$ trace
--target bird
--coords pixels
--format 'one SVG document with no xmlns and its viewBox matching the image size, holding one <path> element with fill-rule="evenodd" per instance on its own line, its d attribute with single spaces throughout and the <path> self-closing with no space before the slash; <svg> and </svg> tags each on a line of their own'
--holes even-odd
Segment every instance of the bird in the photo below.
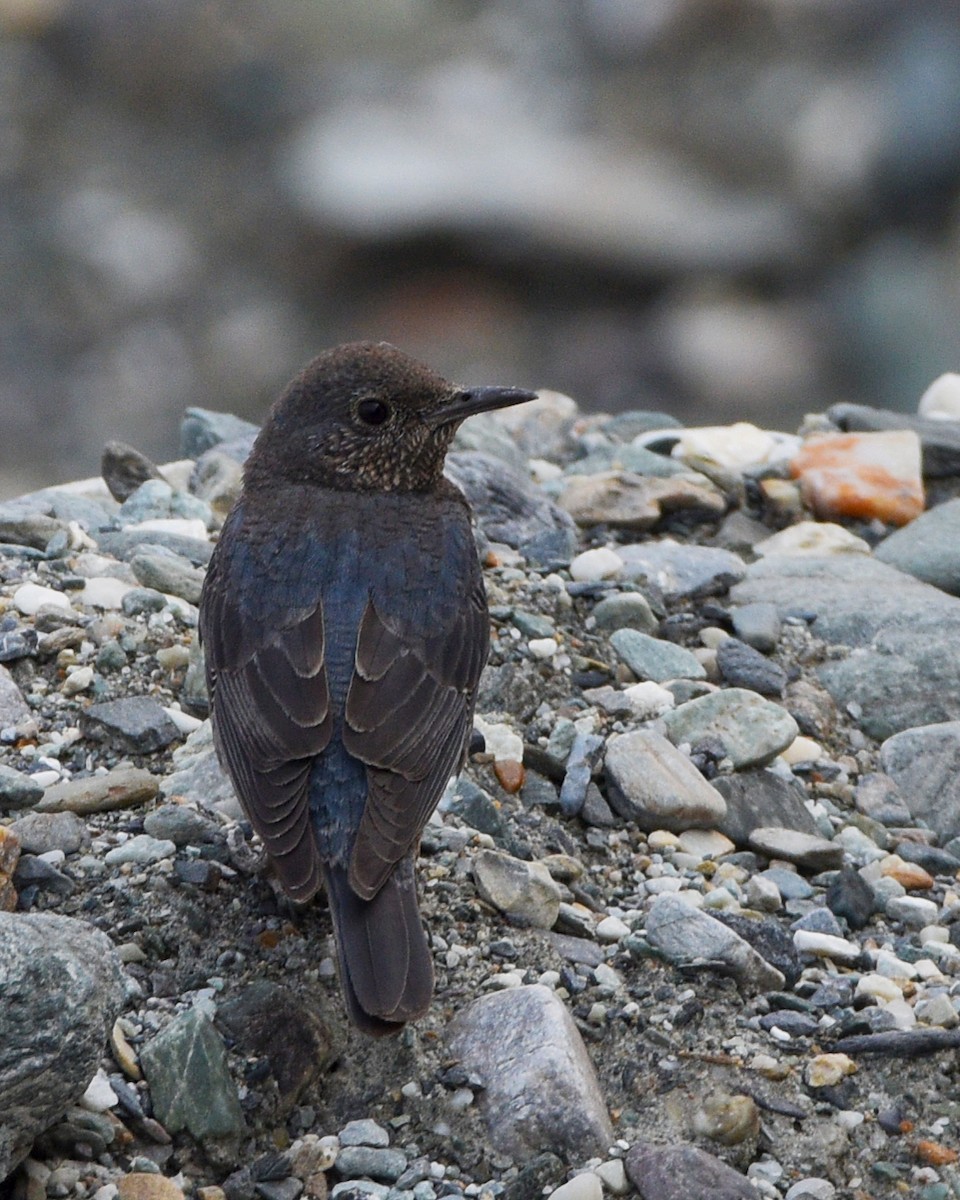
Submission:
<svg viewBox="0 0 960 1200">
<path fill-rule="evenodd" d="M 220 532 L 201 591 L 199 622 L 216 752 L 287 896 L 303 904 L 324 888 L 330 909 L 346 1013 L 360 1030 L 375 1037 L 395 1033 L 428 1011 L 434 987 L 432 958 L 419 912 L 415 866 L 422 831 L 451 777 L 463 768 L 472 731 L 477 686 L 488 655 L 490 619 L 467 499 L 443 474 L 445 456 L 459 424 L 470 415 L 534 400 L 537 393 L 513 387 L 459 387 L 387 342 L 355 342 L 331 348 L 312 360 L 274 401 L 244 466 L 242 489 Z"/>
</svg>

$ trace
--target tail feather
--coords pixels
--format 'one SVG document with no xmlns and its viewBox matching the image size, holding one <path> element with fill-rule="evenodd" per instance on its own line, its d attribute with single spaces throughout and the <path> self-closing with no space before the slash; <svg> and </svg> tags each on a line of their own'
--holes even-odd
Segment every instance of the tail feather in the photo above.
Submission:
<svg viewBox="0 0 960 1200">
<path fill-rule="evenodd" d="M 363 900 L 351 889 L 345 869 L 330 865 L 325 868 L 326 884 L 339 958 L 341 984 L 350 1017 L 358 1027 L 369 1034 L 382 1035 L 399 1032 L 403 1025 L 424 1015 L 432 998 L 434 978 L 432 960 L 419 914 L 412 855 L 400 861 L 372 900 Z"/>
</svg>

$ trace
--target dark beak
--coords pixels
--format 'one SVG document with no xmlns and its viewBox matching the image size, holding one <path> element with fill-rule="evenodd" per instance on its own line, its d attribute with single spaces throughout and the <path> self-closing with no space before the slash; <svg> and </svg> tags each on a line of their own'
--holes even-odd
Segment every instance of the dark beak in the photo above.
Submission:
<svg viewBox="0 0 960 1200">
<path fill-rule="evenodd" d="M 430 424 L 441 425 L 462 421 L 468 417 L 479 413 L 498 409 L 530 401 L 538 397 L 536 392 L 511 387 L 482 387 L 458 390 L 443 407 L 428 418 Z"/>
</svg>

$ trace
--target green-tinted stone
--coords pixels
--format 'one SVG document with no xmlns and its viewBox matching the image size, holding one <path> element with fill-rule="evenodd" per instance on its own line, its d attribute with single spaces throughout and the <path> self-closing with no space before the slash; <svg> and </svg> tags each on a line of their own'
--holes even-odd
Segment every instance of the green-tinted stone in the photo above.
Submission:
<svg viewBox="0 0 960 1200">
<path fill-rule="evenodd" d="M 705 669 L 692 652 L 671 642 L 655 638 L 634 629 L 620 628 L 611 635 L 611 643 L 618 655 L 639 679 L 661 683 L 675 678 L 703 679 L 706 675 Z"/>
<path fill-rule="evenodd" d="M 236 1087 L 227 1067 L 225 1044 L 209 1018 L 198 1009 L 192 1009 L 177 1018 L 141 1050 L 141 1063 L 149 1085 L 156 1118 L 172 1133 L 185 1129 L 199 1140 L 240 1134 L 245 1129 Z"/>
</svg>

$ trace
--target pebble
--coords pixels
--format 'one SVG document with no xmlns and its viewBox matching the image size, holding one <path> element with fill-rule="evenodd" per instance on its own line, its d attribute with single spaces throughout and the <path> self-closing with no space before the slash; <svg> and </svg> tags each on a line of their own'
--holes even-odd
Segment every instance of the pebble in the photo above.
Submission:
<svg viewBox="0 0 960 1200">
<path fill-rule="evenodd" d="M 131 696 L 93 705 L 83 711 L 80 716 L 80 729 L 84 737 L 106 742 L 130 753 L 147 754 L 164 747 L 181 736 L 181 732 L 156 700 L 145 696 Z"/>
<path fill-rule="evenodd" d="M 645 596 L 638 592 L 628 592 L 606 597 L 594 606 L 591 614 L 598 628 L 606 630 L 634 629 L 644 633 L 651 634 L 657 629 L 659 622 Z"/>
<path fill-rule="evenodd" d="M 173 1180 L 158 1173 L 132 1172 L 121 1177 L 117 1182 L 117 1200 L 183 1200 L 184 1192 Z"/>
<path fill-rule="evenodd" d="M 341 1146 L 335 1164 L 337 1172 L 349 1178 L 365 1176 L 381 1182 L 395 1183 L 407 1168 L 407 1156 L 400 1150 L 359 1145 L 344 1145 L 341 1138 Z"/>
<path fill-rule="evenodd" d="M 10 812 L 31 807 L 44 796 L 44 788 L 38 785 L 32 776 L 5 766 L 0 765 L 0 812 Z"/>
<path fill-rule="evenodd" d="M 917 412 L 922 417 L 952 421 L 960 420 L 960 375 L 952 372 L 943 373 L 929 385 L 919 400 Z"/>
<path fill-rule="evenodd" d="M 650 636 L 634 629 L 620 628 L 611 635 L 611 644 L 620 658 L 638 678 L 660 683 L 677 678 L 702 679 L 706 677 L 706 671 L 694 655 L 682 647 Z"/>
<path fill-rule="evenodd" d="M 826 1053 L 814 1056 L 806 1065 L 804 1073 L 807 1084 L 813 1088 L 833 1087 L 840 1083 L 845 1077 L 857 1072 L 857 1064 L 844 1053 Z"/>
<path fill-rule="evenodd" d="M 602 1200 L 603 1192 L 603 1186 L 600 1178 L 595 1172 L 587 1171 L 574 1176 L 571 1180 L 557 1188 L 550 1193 L 550 1200 Z"/>
<path fill-rule="evenodd" d="M 751 832 L 749 840 L 751 847 L 770 858 L 784 859 L 808 870 L 823 871 L 839 868 L 843 862 L 843 847 L 834 842 L 812 835 L 793 830 L 774 827 L 758 827 Z"/>
<path fill-rule="evenodd" d="M 157 862 L 162 859 L 172 857 L 176 851 L 176 846 L 172 841 L 154 838 L 146 834 L 140 834 L 106 852 L 105 859 L 106 865 L 119 865 L 127 863 L 145 865 Z"/>
<path fill-rule="evenodd" d="M 94 775 L 53 785 L 47 789 L 36 806 L 38 811 L 49 812 L 69 811 L 81 815 L 139 806 L 154 798 L 159 790 L 159 778 L 144 769 L 120 766 L 101 775 Z"/>
<path fill-rule="evenodd" d="M 735 769 L 766 764 L 793 742 L 799 730 L 795 721 L 783 708 L 751 691 L 731 687 L 688 701 L 663 716 L 668 736 L 674 744 L 686 743 L 694 744 L 710 737 L 718 741 Z"/>
<path fill-rule="evenodd" d="M 639 543 L 619 546 L 618 552 L 624 560 L 623 577 L 633 579 L 645 578 L 657 587 L 666 601 L 684 601 L 696 596 L 721 591 L 742 578 L 746 572 L 745 564 L 739 556 L 720 548 L 681 544 L 665 537 L 657 542 Z"/>
<path fill-rule="evenodd" d="M 526 862 L 496 851 L 482 850 L 473 858 L 473 873 L 480 896 L 490 904 L 512 918 L 537 928 L 550 929 L 557 920 L 561 896 L 560 889 L 541 862 Z"/>
<path fill-rule="evenodd" d="M 605 769 L 609 785 L 608 796 L 612 809 L 625 819 L 634 821 L 643 830 L 667 829 L 677 832 L 696 826 L 712 827 L 725 816 L 726 808 L 723 798 L 703 777 L 690 761 L 665 738 L 649 729 L 613 736 L 606 746 Z"/>
<path fill-rule="evenodd" d="M 30 616 L 35 616 L 43 606 L 52 606 L 63 610 L 72 611 L 71 601 L 65 593 L 43 586 L 31 583 L 25 583 L 15 590 L 12 599 L 14 605 L 20 613 Z"/>
<path fill-rule="evenodd" d="M 909 896 L 893 897 L 886 901 L 885 909 L 887 916 L 894 920 L 898 920 L 913 928 L 917 928 L 934 923 L 939 915 L 938 905 L 933 901 L 919 897 Z"/>
<path fill-rule="evenodd" d="M 338 1142 L 340 1147 L 353 1147 L 362 1146 L 380 1148 L 389 1147 L 390 1141 L 388 1131 L 372 1119 L 365 1118 L 349 1121 L 338 1133 Z"/>
<path fill-rule="evenodd" d="M 166 555 L 141 553 L 134 556 L 130 564 L 136 578 L 143 588 L 152 589 L 160 593 L 178 596 L 192 604 L 199 603 L 204 574 L 186 560 L 172 554 Z"/>
<path fill-rule="evenodd" d="M 716 660 L 719 671 L 725 682 L 732 687 L 745 688 L 764 696 L 783 696 L 787 682 L 786 672 L 775 662 L 766 658 L 757 650 L 736 638 L 727 637 L 716 647 Z"/>
<path fill-rule="evenodd" d="M 900 526 L 919 516 L 924 510 L 924 494 L 921 470 L 919 437 L 912 430 L 870 433 L 816 435 L 808 439 L 790 464 L 792 474 L 799 479 L 805 503 L 823 520 L 850 517 L 866 520 L 876 519 Z"/>
<path fill-rule="evenodd" d="M 888 855 L 880 861 L 880 868 L 883 875 L 893 878 L 907 890 L 928 890 L 934 886 L 934 878 L 922 867 L 916 863 L 906 861 L 899 855 Z"/>
<path fill-rule="evenodd" d="M 869 543 L 842 527 L 828 522 L 803 521 L 788 527 L 758 543 L 755 547 L 756 554 L 762 557 L 779 556 L 817 556 L 843 554 L 859 554 L 868 555 L 872 552 Z"/>
<path fill-rule="evenodd" d="M 107 577 L 87 579 L 78 594 L 79 603 L 84 607 L 108 610 L 121 610 L 126 595 L 133 589 L 133 585 L 117 578 Z"/>
<path fill-rule="evenodd" d="M 578 581 L 613 578 L 619 574 L 624 562 L 616 551 L 608 547 L 601 547 L 583 552 L 572 559 L 569 568 L 571 578 Z"/>
<path fill-rule="evenodd" d="M 521 737 L 506 724 L 487 721 L 477 714 L 474 718 L 474 728 L 484 736 L 485 750 L 497 761 L 521 762 L 523 758 L 523 742 Z"/>
<path fill-rule="evenodd" d="M 93 1078 L 80 1099 L 80 1106 L 94 1112 L 105 1112 L 118 1104 L 118 1097 L 111 1086 L 106 1074 L 101 1068 Z"/>
<path fill-rule="evenodd" d="M 644 1200 L 739 1200 L 757 1200 L 757 1192 L 750 1180 L 716 1157 L 697 1147 L 688 1144 L 656 1145 L 640 1141 L 633 1145 L 626 1157 L 627 1173 Z"/>
<path fill-rule="evenodd" d="M 684 475 L 668 477 L 641 476 L 628 471 L 608 471 L 591 475 L 568 477 L 568 481 L 557 500 L 579 526 L 602 525 L 636 531 L 647 530 L 656 525 L 666 513 L 678 510 L 693 510 L 705 515 L 722 515 L 726 506 L 723 496 L 705 479 L 699 482 Z"/>
<path fill-rule="evenodd" d="M 861 951 L 859 945 L 843 938 L 813 931 L 797 930 L 793 936 L 794 946 L 799 953 L 833 959 L 845 963 L 851 963 L 859 959 Z"/>
<path fill-rule="evenodd" d="M 760 602 L 735 607 L 730 614 L 735 634 L 743 642 L 764 654 L 768 654 L 775 650 L 780 640 L 782 627 L 778 610 L 775 604 Z"/>
</svg>

